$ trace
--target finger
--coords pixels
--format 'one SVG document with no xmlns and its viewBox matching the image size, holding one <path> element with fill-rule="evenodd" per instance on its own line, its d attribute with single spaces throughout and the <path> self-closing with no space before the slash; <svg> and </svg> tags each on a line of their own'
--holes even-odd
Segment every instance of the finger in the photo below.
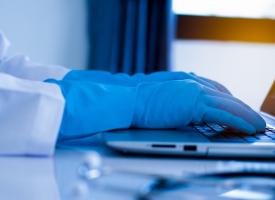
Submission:
<svg viewBox="0 0 275 200">
<path fill-rule="evenodd" d="M 196 75 L 195 73 L 191 73 L 192 75 L 204 81 L 205 82 L 209 83 L 214 86 L 215 86 L 215 88 L 222 92 L 227 94 L 232 95 L 230 91 L 224 86 L 216 81 L 200 76 Z"/>
<path fill-rule="evenodd" d="M 247 108 L 252 110 L 249 106 L 237 98 L 231 95 L 217 91 L 218 90 L 213 90 L 212 88 L 206 87 L 204 85 L 203 90 L 205 94 L 208 94 L 214 96 L 222 97 L 230 99 L 233 101 L 237 102 L 246 107 L 247 107 Z"/>
<path fill-rule="evenodd" d="M 221 97 L 226 99 L 230 99 L 230 100 L 235 102 L 239 104 L 251 112 L 251 117 L 254 117 L 254 121 L 257 121 L 257 131 L 264 131 L 266 126 L 266 123 L 263 118 L 250 107 L 246 104 L 237 98 L 234 97 L 234 96 L 223 93 L 204 86 L 203 89 L 204 93 L 210 95 L 217 97 Z"/>
<path fill-rule="evenodd" d="M 230 94 L 225 93 L 218 90 L 214 90 L 211 88 L 203 86 L 205 87 L 203 89 L 205 93 L 215 96 L 217 96 L 229 98 L 239 101 L 241 101 Z"/>
<path fill-rule="evenodd" d="M 217 97 L 206 95 L 205 97 L 204 95 L 204 100 L 205 104 L 211 107 L 226 111 L 232 114 L 241 118 L 249 123 L 254 126 L 257 131 L 263 131 L 265 127 L 265 123 L 261 116 L 250 108 L 243 105 L 231 99 L 222 97 Z M 263 124 L 264 122 L 264 126 Z"/>
<path fill-rule="evenodd" d="M 223 110 L 218 109 L 209 107 L 207 107 L 203 116 L 203 121 L 207 123 L 216 123 L 220 125 L 225 125 L 229 127 L 240 131 L 248 134 L 252 134 L 256 133 L 256 129 L 249 123 L 239 117 L 227 112 Z"/>
<path fill-rule="evenodd" d="M 211 83 L 217 87 L 219 91 L 220 91 L 227 94 L 232 95 L 232 93 L 224 86 L 216 81 L 202 77 L 199 76 L 200 79 L 201 77 L 201 79 Z"/>
<path fill-rule="evenodd" d="M 190 74 L 190 78 L 195 81 L 201 84 L 210 88 L 214 90 L 217 90 L 217 88 L 215 87 L 216 86 L 204 80 L 199 78 L 196 76 L 192 74 Z"/>
</svg>

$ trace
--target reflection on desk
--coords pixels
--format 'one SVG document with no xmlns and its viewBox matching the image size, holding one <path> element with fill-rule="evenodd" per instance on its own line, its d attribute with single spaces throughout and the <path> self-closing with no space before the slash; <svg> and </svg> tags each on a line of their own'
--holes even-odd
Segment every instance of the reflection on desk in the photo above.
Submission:
<svg viewBox="0 0 275 200">
<path fill-rule="evenodd" d="M 49 158 L 42 158 L 20 157 L 0 157 L 0 169 L 1 173 L 0 180 L 0 199 L 7 199 L 11 200 L 20 199 L 26 200 L 39 199 L 45 200 L 54 199 L 59 199 L 59 193 L 58 188 L 56 184 L 54 173 L 54 164 L 53 159 Z"/>
<path fill-rule="evenodd" d="M 122 176 L 115 174 L 98 180 L 95 185 L 86 184 L 79 176 L 77 171 L 84 158 L 93 151 L 98 152 L 102 157 L 103 165 L 110 167 L 115 170 L 124 170 L 131 171 L 135 173 L 151 174 L 155 174 L 173 176 L 178 176 L 213 172 L 227 166 L 231 168 L 240 168 L 250 166 L 265 168 L 271 168 L 275 169 L 275 163 L 271 162 L 237 161 L 227 160 L 180 158 L 145 156 L 122 155 L 111 151 L 103 146 L 95 145 L 97 146 L 81 149 L 83 150 L 59 149 L 56 152 L 55 157 L 51 158 L 25 157 L 0 157 L 0 168 L 1 172 L 0 183 L 0 199 L 21 199 L 25 200 L 40 199 L 51 199 L 55 200 L 62 199 L 81 199 L 112 200 L 116 199 L 121 200 L 132 200 L 135 190 L 148 182 L 148 177 L 140 177 Z M 123 188 L 120 190 L 110 190 L 114 185 Z"/>
</svg>

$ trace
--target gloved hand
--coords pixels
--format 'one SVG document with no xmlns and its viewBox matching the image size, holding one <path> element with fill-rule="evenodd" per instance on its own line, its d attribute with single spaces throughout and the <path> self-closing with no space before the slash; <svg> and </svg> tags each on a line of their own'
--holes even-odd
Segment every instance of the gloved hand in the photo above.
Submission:
<svg viewBox="0 0 275 200">
<path fill-rule="evenodd" d="M 181 81 L 171 81 L 156 83 L 143 83 L 138 86 L 137 100 L 132 126 L 142 128 L 178 128 L 193 123 L 199 124 L 204 122 L 215 123 L 228 126 L 244 132 L 252 134 L 258 131 L 263 131 L 265 127 L 265 121 L 255 112 L 249 107 L 239 100 L 228 94 L 223 93 L 191 80 L 185 80 Z"/>
<path fill-rule="evenodd" d="M 140 83 L 145 82 L 162 82 L 172 80 L 181 80 L 190 79 L 195 81 L 201 84 L 224 93 L 230 94 L 229 90 L 222 85 L 217 82 L 198 76 L 193 73 L 177 72 L 170 72 L 166 71 L 156 72 L 149 74 L 138 73 L 131 76 L 125 73 L 121 73 L 113 74 L 109 72 L 96 70 L 71 70 L 64 78 L 64 80 L 88 81 L 89 81 L 107 84 L 115 84 L 129 86 L 135 86 Z"/>
<path fill-rule="evenodd" d="M 188 79 L 189 80 L 146 83 L 141 83 L 134 87 L 128 87 L 117 85 L 100 84 L 91 82 L 62 80 L 49 80 L 45 81 L 59 85 L 66 100 L 65 109 L 60 131 L 61 137 L 66 138 L 87 135 L 91 133 L 121 128 L 137 127 L 140 128 L 176 128 L 193 123 L 212 122 L 232 127 L 247 133 L 254 133 L 257 131 L 262 131 L 265 127 L 265 123 L 261 117 L 246 105 L 239 100 L 229 95 L 215 90 Z"/>
</svg>

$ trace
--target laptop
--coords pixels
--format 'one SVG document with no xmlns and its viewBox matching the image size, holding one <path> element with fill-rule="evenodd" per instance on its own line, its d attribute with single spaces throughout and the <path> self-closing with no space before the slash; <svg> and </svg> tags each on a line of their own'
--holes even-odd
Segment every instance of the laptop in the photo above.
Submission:
<svg viewBox="0 0 275 200">
<path fill-rule="evenodd" d="M 119 151 L 126 152 L 135 153 L 176 155 L 193 156 L 220 157 L 232 157 L 275 158 L 275 80 L 261 107 L 260 115 L 264 118 L 267 124 L 265 132 L 249 135 L 228 128 L 228 127 L 215 124 L 191 125 L 178 130 L 159 130 L 137 129 L 118 130 L 103 133 L 103 138 L 107 146 Z"/>
</svg>

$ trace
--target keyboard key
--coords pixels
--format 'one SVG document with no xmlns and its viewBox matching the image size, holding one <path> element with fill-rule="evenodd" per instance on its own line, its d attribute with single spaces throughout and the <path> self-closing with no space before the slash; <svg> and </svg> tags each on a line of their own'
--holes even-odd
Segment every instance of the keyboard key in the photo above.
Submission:
<svg viewBox="0 0 275 200">
<path fill-rule="evenodd" d="M 215 132 L 202 132 L 202 134 L 208 137 L 211 137 L 217 135 L 217 133 Z"/>
<path fill-rule="evenodd" d="M 273 139 L 265 135 L 260 135 L 258 136 L 259 135 L 255 136 L 260 140 L 271 140 Z"/>
<path fill-rule="evenodd" d="M 275 129 L 274 129 L 270 127 L 266 127 L 266 130 L 271 132 L 275 133 Z"/>
<path fill-rule="evenodd" d="M 264 133 L 266 134 L 264 135 L 266 135 L 275 140 L 275 133 L 268 131 Z"/>
<path fill-rule="evenodd" d="M 203 128 L 204 130 L 209 132 L 213 132 L 213 128 L 212 130 L 211 128 L 206 126 L 206 127 Z"/>
<path fill-rule="evenodd" d="M 217 124 L 207 124 L 210 128 L 217 132 L 221 132 L 225 130 L 223 127 Z"/>
<path fill-rule="evenodd" d="M 217 133 L 215 132 L 210 128 L 207 126 L 202 126 L 194 125 L 193 127 L 198 131 L 204 135 L 208 137 L 209 136 L 215 135 Z"/>
</svg>

